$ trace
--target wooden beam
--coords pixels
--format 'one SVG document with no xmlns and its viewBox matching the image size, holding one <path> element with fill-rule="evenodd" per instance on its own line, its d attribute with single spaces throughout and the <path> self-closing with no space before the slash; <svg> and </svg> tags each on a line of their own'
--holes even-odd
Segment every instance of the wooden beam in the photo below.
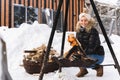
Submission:
<svg viewBox="0 0 120 80">
<path fill-rule="evenodd" d="M 28 0 L 25 0 L 25 6 L 28 6 Z"/>
<path fill-rule="evenodd" d="M 48 1 L 49 2 L 50 1 L 46 0 L 46 8 L 49 8 L 48 4 L 49 5 Z"/>
<path fill-rule="evenodd" d="M 54 0 L 54 10 L 57 10 L 57 0 Z"/>
<path fill-rule="evenodd" d="M 2 13 L 1 8 L 1 3 L 2 5 L 1 0 L 0 1 L 0 27 L 1 25 L 1 19 L 2 21 L 1 16 Z"/>
<path fill-rule="evenodd" d="M 16 4 L 19 4 L 19 0 L 16 0 Z"/>
<path fill-rule="evenodd" d="M 73 13 L 74 17 L 74 31 L 76 26 L 78 19 L 78 7 L 77 9 L 78 4 L 78 0 L 76 1 L 74 0 L 74 15 Z"/>
<path fill-rule="evenodd" d="M 1 16 L 1 26 L 4 26 L 4 9 L 5 11 L 4 5 L 4 3 L 5 5 L 4 0 L 1 0 L 1 13 L 2 11 Z"/>
<path fill-rule="evenodd" d="M 21 0 L 21 4 L 24 5 L 25 5 L 24 2 L 24 0 Z"/>
<path fill-rule="evenodd" d="M 30 0 L 30 6 L 34 6 L 32 4 L 32 0 Z"/>
<path fill-rule="evenodd" d="M 42 21 L 41 16 L 41 7 L 40 3 L 41 5 L 41 0 L 38 0 L 38 22 L 41 23 L 42 22 L 41 19 Z"/>
<path fill-rule="evenodd" d="M 36 8 L 36 0 L 34 0 L 34 8 Z"/>
<path fill-rule="evenodd" d="M 72 0 L 70 0 L 69 11 L 69 25 L 70 29 L 68 30 L 72 31 Z"/>
<path fill-rule="evenodd" d="M 14 27 L 14 0 L 12 0 L 11 9 L 12 10 L 11 13 L 11 20 L 12 24 L 11 22 L 11 27 Z"/>
<path fill-rule="evenodd" d="M 44 8 L 44 0 L 42 0 L 42 8 Z"/>
<path fill-rule="evenodd" d="M 80 13 L 83 12 L 84 4 L 84 0 L 81 0 L 80 3 Z"/>
<path fill-rule="evenodd" d="M 41 5 L 41 0 L 38 0 L 37 4 L 38 2 L 38 7 L 40 10 L 41 6 L 40 3 Z"/>
<path fill-rule="evenodd" d="M 65 18 L 65 14 L 66 6 L 66 0 L 63 0 L 63 12 Z"/>
<path fill-rule="evenodd" d="M 50 0 L 50 9 L 52 9 L 52 0 Z"/>
<path fill-rule="evenodd" d="M 56 0 L 56 10 L 59 4 L 59 0 Z"/>
<path fill-rule="evenodd" d="M 6 12 L 5 10 L 6 14 L 6 26 L 9 26 L 9 0 L 6 0 Z"/>
</svg>

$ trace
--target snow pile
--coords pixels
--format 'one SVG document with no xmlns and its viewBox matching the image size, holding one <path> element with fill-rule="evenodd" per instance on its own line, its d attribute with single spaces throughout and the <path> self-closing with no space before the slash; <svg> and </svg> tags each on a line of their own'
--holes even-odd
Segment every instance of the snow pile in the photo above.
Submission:
<svg viewBox="0 0 120 80">
<path fill-rule="evenodd" d="M 31 25 L 24 23 L 19 27 L 21 28 L 10 28 L 10 29 L 6 27 L 0 27 L 0 36 L 5 40 L 7 47 L 7 56 L 9 56 L 8 59 L 8 65 L 10 72 L 13 71 L 18 68 L 18 65 L 19 67 L 22 63 L 23 56 L 24 54 L 24 50 L 30 50 L 37 47 L 41 46 L 43 44 L 47 45 L 51 31 L 51 29 L 48 25 L 44 24 L 38 24 L 37 22 L 33 22 L 35 23 Z M 55 49 L 60 51 L 59 45 L 61 45 L 59 41 L 60 41 L 59 37 L 54 37 L 55 41 L 53 43 L 53 47 L 54 45 Z M 56 32 L 55 34 L 57 34 Z M 61 35 L 60 33 L 59 35 Z M 56 44 L 58 45 L 55 45 Z"/>
</svg>

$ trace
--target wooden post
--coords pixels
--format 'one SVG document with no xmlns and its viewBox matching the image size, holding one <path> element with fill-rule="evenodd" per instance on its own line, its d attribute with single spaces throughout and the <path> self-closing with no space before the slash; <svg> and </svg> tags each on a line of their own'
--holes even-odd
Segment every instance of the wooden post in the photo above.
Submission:
<svg viewBox="0 0 120 80">
<path fill-rule="evenodd" d="M 49 8 L 49 3 L 48 2 L 50 1 L 46 0 L 46 8 Z"/>
<path fill-rule="evenodd" d="M 11 22 L 11 27 L 14 27 L 14 0 L 12 0 L 11 9 L 12 10 L 11 13 L 11 20 L 12 24 Z"/>
<path fill-rule="evenodd" d="M 1 0 L 1 13 L 2 11 L 1 16 L 1 26 L 4 26 L 4 17 L 5 19 L 4 14 L 5 14 L 4 11 L 5 10 L 4 5 L 4 0 Z"/>
<path fill-rule="evenodd" d="M 44 7 L 44 0 L 42 0 L 42 10 Z"/>
<path fill-rule="evenodd" d="M 24 0 L 21 0 L 21 4 L 24 5 L 25 5 L 24 2 Z"/>
<path fill-rule="evenodd" d="M 40 3 L 41 5 L 41 0 L 38 0 L 38 22 L 41 23 L 42 22 L 41 19 L 42 21 L 41 16 L 41 7 Z"/>
<path fill-rule="evenodd" d="M 6 14 L 6 21 L 5 19 L 6 22 L 6 26 L 9 26 L 9 0 L 6 0 L 6 12 L 5 10 Z"/>
<path fill-rule="evenodd" d="M 57 0 L 54 0 L 54 10 L 57 10 Z"/>
<path fill-rule="evenodd" d="M 70 6 L 69 11 L 69 20 L 68 18 L 69 24 L 69 31 L 72 31 L 72 0 L 70 0 L 70 4 L 69 8 Z"/>
<path fill-rule="evenodd" d="M 52 0 L 50 0 L 50 9 L 52 9 Z"/>
<path fill-rule="evenodd" d="M 77 23 L 78 19 L 78 14 L 79 16 L 78 11 L 78 0 L 76 1 L 74 0 L 74 15 L 73 13 L 74 17 L 74 23 L 73 27 L 74 25 L 74 29 L 75 31 L 75 27 Z"/>
<path fill-rule="evenodd" d="M 82 11 L 83 13 L 84 3 L 86 1 L 82 0 L 80 2 L 80 14 Z"/>
<path fill-rule="evenodd" d="M 16 4 L 19 4 L 19 0 L 16 0 Z"/>
<path fill-rule="evenodd" d="M 32 4 L 32 0 L 30 0 L 30 6 L 34 6 Z"/>
<path fill-rule="evenodd" d="M 35 9 L 37 5 L 36 4 L 36 0 L 34 0 L 34 7 Z"/>
</svg>

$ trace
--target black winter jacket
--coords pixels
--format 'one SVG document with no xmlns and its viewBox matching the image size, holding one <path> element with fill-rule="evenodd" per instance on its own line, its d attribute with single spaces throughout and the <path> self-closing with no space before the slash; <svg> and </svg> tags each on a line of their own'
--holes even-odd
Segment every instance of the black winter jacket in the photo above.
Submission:
<svg viewBox="0 0 120 80">
<path fill-rule="evenodd" d="M 94 28 L 91 28 L 90 32 L 86 32 L 86 30 L 85 29 L 81 27 L 79 31 L 79 32 L 76 33 L 76 36 L 78 40 L 81 44 L 87 55 L 91 54 L 98 54 L 102 55 L 104 54 L 97 52 L 99 53 L 96 53 L 95 49 L 100 46 L 100 40 L 98 31 Z"/>
</svg>

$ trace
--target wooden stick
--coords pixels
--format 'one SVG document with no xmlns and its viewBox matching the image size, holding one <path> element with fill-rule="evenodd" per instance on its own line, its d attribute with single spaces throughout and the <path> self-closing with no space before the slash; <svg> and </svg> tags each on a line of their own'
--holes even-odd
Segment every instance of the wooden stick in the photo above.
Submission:
<svg viewBox="0 0 120 80">
<path fill-rule="evenodd" d="M 34 50 L 25 50 L 24 53 L 36 53 L 38 51 Z"/>
</svg>

